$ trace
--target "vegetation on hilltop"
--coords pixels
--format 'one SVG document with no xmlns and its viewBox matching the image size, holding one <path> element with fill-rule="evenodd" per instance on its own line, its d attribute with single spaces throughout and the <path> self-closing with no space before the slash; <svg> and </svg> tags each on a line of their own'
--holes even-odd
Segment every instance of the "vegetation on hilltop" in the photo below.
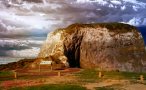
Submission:
<svg viewBox="0 0 146 90">
<path fill-rule="evenodd" d="M 6 64 L 0 65 L 0 71 L 4 69 L 14 70 L 15 69 L 25 68 L 31 63 L 35 61 L 37 59 L 21 59 L 20 61 L 16 62 L 14 62 Z"/>
<path fill-rule="evenodd" d="M 120 23 L 114 22 L 116 23 L 102 23 L 88 24 L 79 24 L 77 23 L 70 25 L 66 28 L 62 29 L 58 29 L 53 32 L 54 35 L 59 32 L 64 30 L 65 32 L 71 35 L 72 34 L 76 31 L 74 30 L 77 30 L 81 28 L 88 28 L 86 27 L 91 28 L 97 28 L 101 27 L 102 28 L 106 28 L 110 30 L 111 31 L 121 32 L 124 33 L 130 31 L 134 29 L 138 29 L 137 28 L 128 24 Z"/>
</svg>

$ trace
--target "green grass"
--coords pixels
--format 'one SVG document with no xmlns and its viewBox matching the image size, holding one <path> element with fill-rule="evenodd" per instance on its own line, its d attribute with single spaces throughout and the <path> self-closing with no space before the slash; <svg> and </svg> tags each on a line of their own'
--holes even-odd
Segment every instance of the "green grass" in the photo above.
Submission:
<svg viewBox="0 0 146 90">
<path fill-rule="evenodd" d="M 10 71 L 1 71 L 0 73 L 0 77 L 9 76 L 14 76 L 14 73 Z"/>
<path fill-rule="evenodd" d="M 18 78 L 17 76 L 17 78 L 18 80 L 23 79 L 33 79 L 46 78 L 48 76 L 41 76 L 27 77 L 18 77 L 21 76 L 29 75 L 30 74 L 17 73 Z M 0 73 L 0 77 L 10 76 L 14 76 L 14 72 L 10 71 L 1 71 Z M 12 77 L 11 78 L 7 78 L 1 79 L 0 80 L 1 81 L 14 80 L 16 78 Z"/>
<path fill-rule="evenodd" d="M 78 82 L 89 83 L 99 82 L 102 78 L 99 78 L 98 75 L 99 71 L 88 69 L 86 69 L 81 72 L 75 73 L 74 75 L 79 77 Z"/>
<path fill-rule="evenodd" d="M 0 77 L 10 76 L 14 76 L 14 73 L 10 71 L 1 71 L 0 73 Z M 16 79 L 13 77 L 12 78 L 8 78 L 0 79 L 0 81 L 4 81 Z"/>
<path fill-rule="evenodd" d="M 48 76 L 36 76 L 32 77 L 21 77 L 19 78 L 18 76 L 18 79 L 37 79 L 48 78 Z"/>
<path fill-rule="evenodd" d="M 5 81 L 12 80 L 16 79 L 13 77 L 12 78 L 8 78 L 0 79 L 0 81 Z"/>
<path fill-rule="evenodd" d="M 121 90 L 122 89 L 122 85 L 120 84 L 114 84 L 112 85 L 100 87 L 95 87 L 94 86 L 95 90 Z"/>
<path fill-rule="evenodd" d="M 106 76 L 104 77 L 111 78 L 124 79 L 136 79 L 136 80 L 140 79 L 140 75 L 142 75 L 146 76 L 146 73 L 141 73 L 143 72 L 139 73 L 141 72 L 131 72 L 117 71 L 105 71 L 101 72 L 104 73 L 102 74 Z"/>
<path fill-rule="evenodd" d="M 14 76 L 14 72 L 10 71 L 1 71 L 0 73 L 0 77 L 10 76 Z M 18 77 L 20 75 L 27 75 L 29 74 L 17 73 Z"/>
<path fill-rule="evenodd" d="M 49 84 L 45 84 L 47 85 L 42 85 L 42 87 L 38 86 L 31 86 L 23 87 L 19 87 L 8 89 L 11 90 L 88 90 L 84 87 L 83 87 L 76 85 L 63 85 Z"/>
<path fill-rule="evenodd" d="M 77 73 L 74 74 L 74 75 L 79 77 L 79 80 L 77 81 L 81 82 L 85 82 L 89 83 L 98 82 L 102 80 L 109 79 L 119 79 L 117 80 L 125 79 L 140 80 L 140 75 L 143 75 L 145 80 L 146 80 L 146 73 L 131 72 L 127 72 L 115 70 L 111 71 L 101 71 L 103 76 L 100 78 L 98 76 L 100 71 L 93 70 L 89 69 L 85 69 L 84 71 Z"/>
<path fill-rule="evenodd" d="M 87 79 L 99 78 L 97 77 L 99 72 L 99 71 L 94 70 L 90 69 L 86 69 L 81 72 L 75 74 L 78 76 L 80 76 L 80 78 L 84 79 L 88 78 Z"/>
<path fill-rule="evenodd" d="M 48 76 L 36 76 L 32 77 L 20 77 L 16 78 L 12 77 L 13 78 L 8 78 L 0 79 L 0 81 L 4 81 L 13 80 L 17 79 L 18 80 L 31 79 L 39 79 L 48 78 Z"/>
<path fill-rule="evenodd" d="M 95 87 L 95 90 L 115 90 L 115 89 L 107 86 L 105 87 Z"/>
</svg>

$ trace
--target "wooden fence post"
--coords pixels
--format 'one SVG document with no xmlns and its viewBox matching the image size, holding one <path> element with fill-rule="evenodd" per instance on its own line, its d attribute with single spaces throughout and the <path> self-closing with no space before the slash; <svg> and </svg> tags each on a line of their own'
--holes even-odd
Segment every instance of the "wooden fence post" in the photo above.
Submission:
<svg viewBox="0 0 146 90">
<path fill-rule="evenodd" d="M 58 77 L 62 76 L 61 75 L 61 72 L 58 72 Z"/>
<path fill-rule="evenodd" d="M 14 73 L 14 78 L 17 78 L 17 72 Z"/>
<path fill-rule="evenodd" d="M 102 77 L 102 73 L 100 71 L 99 73 L 99 77 Z"/>
<path fill-rule="evenodd" d="M 140 79 L 143 83 L 143 75 L 140 75 Z"/>
</svg>

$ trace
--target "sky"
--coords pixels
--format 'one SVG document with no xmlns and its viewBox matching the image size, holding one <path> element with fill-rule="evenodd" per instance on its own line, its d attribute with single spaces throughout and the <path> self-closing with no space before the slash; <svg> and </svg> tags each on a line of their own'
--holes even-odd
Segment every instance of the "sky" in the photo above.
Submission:
<svg viewBox="0 0 146 90">
<path fill-rule="evenodd" d="M 80 23 L 87 24 L 94 23 L 115 22 L 126 23 L 137 27 L 142 34 L 146 42 L 146 0 L 0 0 L 0 57 L 37 57 L 38 54 L 41 46 L 46 39 L 48 33 L 55 30 L 60 28 L 64 28 L 74 23 Z"/>
</svg>

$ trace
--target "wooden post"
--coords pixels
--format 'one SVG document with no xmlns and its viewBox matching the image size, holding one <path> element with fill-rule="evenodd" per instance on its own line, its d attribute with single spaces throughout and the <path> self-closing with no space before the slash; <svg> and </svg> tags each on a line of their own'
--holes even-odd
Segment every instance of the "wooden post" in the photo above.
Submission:
<svg viewBox="0 0 146 90">
<path fill-rule="evenodd" d="M 52 71 L 52 62 L 51 64 L 51 73 Z"/>
<path fill-rule="evenodd" d="M 39 63 L 39 72 L 41 72 L 41 65 Z"/>
<path fill-rule="evenodd" d="M 140 75 L 140 79 L 143 83 L 143 75 Z"/>
<path fill-rule="evenodd" d="M 100 71 L 99 73 L 99 77 L 102 77 L 102 73 Z"/>
<path fill-rule="evenodd" d="M 17 78 L 17 72 L 14 73 L 14 78 Z"/>
<path fill-rule="evenodd" d="M 62 76 L 61 75 L 61 72 L 58 72 L 58 77 Z"/>
</svg>

